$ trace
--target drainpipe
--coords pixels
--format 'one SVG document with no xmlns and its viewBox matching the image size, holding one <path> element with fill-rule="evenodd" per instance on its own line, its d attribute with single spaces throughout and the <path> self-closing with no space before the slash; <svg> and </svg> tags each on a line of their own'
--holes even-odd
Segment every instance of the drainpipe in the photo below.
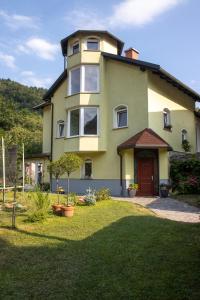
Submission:
<svg viewBox="0 0 200 300">
<path fill-rule="evenodd" d="M 123 187 L 122 172 L 122 164 L 123 166 L 122 159 L 122 153 L 121 155 L 120 151 L 117 151 L 118 156 L 119 154 L 120 160 L 120 181 L 121 191 L 121 195 L 123 195 Z"/>
<path fill-rule="evenodd" d="M 50 162 L 52 162 L 53 158 L 53 129 L 54 113 L 54 105 L 51 101 L 51 142 L 50 157 Z M 50 188 L 52 192 L 52 173 L 50 173 Z"/>
</svg>

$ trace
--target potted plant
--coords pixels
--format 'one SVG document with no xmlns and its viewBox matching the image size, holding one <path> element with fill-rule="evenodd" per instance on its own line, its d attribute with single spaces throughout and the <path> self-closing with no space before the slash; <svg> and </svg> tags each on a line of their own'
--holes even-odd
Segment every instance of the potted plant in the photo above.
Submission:
<svg viewBox="0 0 200 300">
<path fill-rule="evenodd" d="M 54 175 L 54 176 L 56 179 L 56 186 L 57 200 L 57 204 L 53 204 L 52 207 L 54 213 L 58 215 L 61 215 L 62 213 L 61 209 L 62 205 L 60 203 L 60 192 L 59 183 L 59 179 L 65 172 L 64 167 L 63 169 L 63 164 L 60 158 L 59 160 L 51 162 L 48 167 L 48 170 L 50 174 Z"/>
<path fill-rule="evenodd" d="M 129 186 L 127 190 L 128 190 L 128 194 L 130 198 L 134 198 L 138 189 L 138 184 L 132 183 L 130 184 L 129 185 Z"/>
<path fill-rule="evenodd" d="M 68 217 L 72 217 L 74 213 L 74 207 L 76 204 L 78 200 L 78 199 L 75 193 L 71 193 L 66 197 L 65 197 L 67 201 L 66 200 L 66 204 L 65 204 L 61 207 L 62 213 L 63 216 Z"/>
<path fill-rule="evenodd" d="M 160 184 L 160 194 L 161 198 L 167 198 L 169 194 L 170 185 L 168 184 L 162 183 L 164 184 Z"/>
<path fill-rule="evenodd" d="M 75 171 L 80 167 L 82 163 L 82 159 L 77 155 L 73 153 L 66 153 L 68 154 L 64 154 L 60 159 L 61 163 L 62 164 L 64 169 L 64 173 L 67 173 L 67 200 L 66 205 L 62 206 L 62 209 L 61 207 L 64 216 L 70 217 L 73 216 L 74 210 L 74 199 L 72 202 L 72 196 L 69 196 L 72 194 L 69 194 L 69 184 L 70 174 Z"/>
</svg>

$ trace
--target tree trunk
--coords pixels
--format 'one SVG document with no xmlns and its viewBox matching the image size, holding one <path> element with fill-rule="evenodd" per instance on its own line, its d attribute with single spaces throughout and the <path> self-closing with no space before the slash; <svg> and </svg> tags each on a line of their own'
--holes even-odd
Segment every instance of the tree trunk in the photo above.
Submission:
<svg viewBox="0 0 200 300">
<path fill-rule="evenodd" d="M 67 184 L 67 205 L 69 205 L 69 175 L 68 173 Z"/>
<path fill-rule="evenodd" d="M 59 181 L 57 177 L 56 179 L 56 184 L 57 198 L 58 204 L 60 204 L 59 191 L 58 192 L 59 185 Z"/>
</svg>

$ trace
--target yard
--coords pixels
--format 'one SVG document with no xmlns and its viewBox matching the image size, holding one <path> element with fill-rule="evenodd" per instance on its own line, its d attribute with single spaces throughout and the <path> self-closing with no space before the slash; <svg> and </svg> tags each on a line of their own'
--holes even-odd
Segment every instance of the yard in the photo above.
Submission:
<svg viewBox="0 0 200 300">
<path fill-rule="evenodd" d="M 134 204 L 109 200 L 100 202 L 94 207 L 76 206 L 74 218 L 67 218 L 50 215 L 47 221 L 43 223 L 25 223 L 26 213 L 22 213 L 17 219 L 17 230 L 12 230 L 7 227 L 10 223 L 10 213 L 0 211 L 0 295 L 1 299 L 90 299 L 147 299 L 151 300 L 162 299 L 177 300 L 190 299 L 200 299 L 200 258 L 199 253 L 200 247 L 199 224 L 180 223 L 158 218 L 148 210 Z"/>
</svg>

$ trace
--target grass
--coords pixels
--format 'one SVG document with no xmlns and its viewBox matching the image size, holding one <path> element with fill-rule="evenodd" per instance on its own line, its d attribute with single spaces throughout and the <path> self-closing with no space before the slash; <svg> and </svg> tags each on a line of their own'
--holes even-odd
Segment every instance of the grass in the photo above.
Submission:
<svg viewBox="0 0 200 300">
<path fill-rule="evenodd" d="M 200 208 L 200 195 L 194 194 L 189 195 L 185 194 L 184 195 L 182 194 L 179 195 L 179 194 L 175 195 L 172 195 L 172 198 L 182 201 L 190 205 L 196 206 L 196 207 Z"/>
<path fill-rule="evenodd" d="M 200 247 L 199 224 L 186 224 L 157 218 L 152 212 L 139 206 L 128 203 L 109 200 L 100 202 L 95 206 L 88 207 L 80 206 L 75 208 L 75 214 L 73 218 L 63 218 L 50 215 L 47 221 L 43 223 L 25 223 L 26 214 L 23 213 L 17 217 L 17 230 L 12 230 L 7 227 L 10 223 L 10 216 L 8 212 L 0 211 L 0 290 L 0 298 L 5 300 L 10 299 L 87 299 L 91 300 L 118 299 L 154 300 L 167 299 L 186 300 L 200 299 L 200 260 L 199 253 Z"/>
</svg>

